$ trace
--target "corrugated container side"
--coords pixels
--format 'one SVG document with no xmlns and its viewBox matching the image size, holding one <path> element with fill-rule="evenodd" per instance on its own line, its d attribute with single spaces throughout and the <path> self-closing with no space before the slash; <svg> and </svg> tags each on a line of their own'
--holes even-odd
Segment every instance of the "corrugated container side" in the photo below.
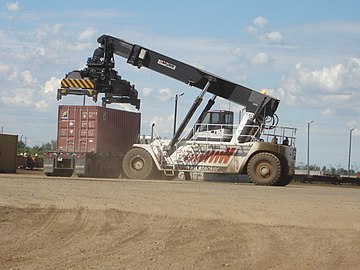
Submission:
<svg viewBox="0 0 360 270">
<path fill-rule="evenodd" d="M 16 135 L 0 134 L 0 172 L 2 172 L 15 173 L 17 168 L 17 150 L 18 136 Z"/>
<path fill-rule="evenodd" d="M 123 153 L 127 152 L 134 143 L 136 143 L 140 135 L 140 114 L 132 112 L 103 108 L 105 107 L 99 107 L 98 129 L 98 133 L 97 148 L 106 153 Z"/>
<path fill-rule="evenodd" d="M 88 152 L 104 154 L 123 154 L 136 142 L 140 132 L 140 113 L 130 112 L 95 106 L 68 106 L 60 105 L 58 113 L 58 127 L 57 150 L 71 152 Z"/>
</svg>

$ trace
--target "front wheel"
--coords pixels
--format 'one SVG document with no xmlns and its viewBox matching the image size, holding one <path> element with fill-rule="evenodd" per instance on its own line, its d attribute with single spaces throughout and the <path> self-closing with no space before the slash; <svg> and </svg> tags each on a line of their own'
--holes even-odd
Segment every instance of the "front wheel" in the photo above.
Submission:
<svg viewBox="0 0 360 270">
<path fill-rule="evenodd" d="M 152 158 L 150 154 L 145 150 L 141 148 L 131 148 L 126 154 L 123 161 L 123 170 L 126 176 L 131 179 L 149 179 L 154 176 L 156 171 L 156 167 Z"/>
<path fill-rule="evenodd" d="M 276 185 L 279 186 L 285 186 L 289 184 L 293 179 L 293 176 L 280 176 L 282 177 L 278 180 L 280 181 L 277 181 Z"/>
<path fill-rule="evenodd" d="M 279 159 L 274 155 L 270 153 L 265 152 L 263 153 L 259 153 L 253 156 L 250 160 L 247 167 L 247 172 L 250 179 L 255 185 L 263 185 L 272 186 L 277 184 L 281 175 L 281 164 Z"/>
</svg>

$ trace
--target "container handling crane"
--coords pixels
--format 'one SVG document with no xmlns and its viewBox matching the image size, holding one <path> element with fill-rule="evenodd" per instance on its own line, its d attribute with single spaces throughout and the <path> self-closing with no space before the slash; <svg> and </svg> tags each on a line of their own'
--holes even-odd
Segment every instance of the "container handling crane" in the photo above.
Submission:
<svg viewBox="0 0 360 270">
<path fill-rule="evenodd" d="M 139 109 L 140 107 L 140 101 L 138 98 L 138 92 L 135 88 L 135 86 L 130 84 L 130 82 L 122 79 L 114 69 L 114 57 L 107 53 L 104 61 L 101 61 L 100 57 L 103 52 L 103 48 L 97 48 L 94 52 L 93 57 L 88 59 L 87 66 L 84 70 L 75 70 L 67 74 L 61 82 L 61 87 L 57 93 L 57 99 L 60 100 L 62 96 L 71 95 L 83 95 L 91 97 L 96 102 L 100 93 L 104 93 L 104 97 L 102 99 L 102 106 L 106 107 L 106 104 L 117 103 L 129 103 Z"/>
<path fill-rule="evenodd" d="M 149 144 L 134 144 L 124 157 L 122 166 L 124 174 L 130 179 L 147 179 L 160 176 L 173 177 L 182 171 L 188 180 L 191 172 L 233 174 L 247 174 L 254 184 L 284 186 L 290 182 L 294 175 L 294 170 L 296 154 L 295 141 L 296 128 L 278 126 L 278 119 L 275 113 L 280 101 L 264 93 L 260 93 L 159 53 L 138 45 L 107 35 L 102 35 L 97 40 L 99 44 L 92 57 L 88 59 L 87 68 L 81 71 L 72 71 L 62 82 L 62 86 L 59 90 L 59 96 L 69 94 L 77 94 L 76 89 L 70 91 L 66 83 L 66 79 L 75 78 L 80 81 L 89 80 L 94 83 L 89 88 L 83 87 L 81 94 L 86 94 L 94 98 L 99 93 L 105 93 L 110 99 L 112 95 L 118 95 L 120 91 L 114 91 L 108 87 L 114 85 L 113 78 L 118 76 L 114 69 L 114 54 L 124 57 L 128 63 L 139 68 L 145 67 L 202 90 L 196 98 L 184 119 L 171 140 L 165 140 L 157 139 Z M 233 112 L 227 111 L 210 111 L 217 96 L 243 106 L 244 110 L 243 117 L 238 125 L 233 125 Z M 184 136 L 182 134 L 200 105 L 206 92 L 212 94 L 211 98 L 203 109 L 194 126 L 189 133 Z M 131 97 L 121 97 L 122 101 L 137 105 L 137 94 L 133 94 L 134 88 L 126 86 L 123 94 Z"/>
</svg>

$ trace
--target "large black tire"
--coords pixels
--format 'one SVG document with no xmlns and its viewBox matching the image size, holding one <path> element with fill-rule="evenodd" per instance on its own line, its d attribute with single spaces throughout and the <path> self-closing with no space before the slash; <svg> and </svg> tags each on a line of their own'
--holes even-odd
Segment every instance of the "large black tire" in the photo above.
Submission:
<svg viewBox="0 0 360 270">
<path fill-rule="evenodd" d="M 274 155 L 270 153 L 264 152 L 263 153 L 259 153 L 253 156 L 250 160 L 247 166 L 247 173 L 251 181 L 256 185 L 262 185 L 271 186 L 276 185 L 280 178 L 281 174 L 281 167 L 280 160 Z"/>
<path fill-rule="evenodd" d="M 276 185 L 279 186 L 285 186 L 289 184 L 293 179 L 293 176 L 281 176 L 279 180 L 277 181 Z"/>
<path fill-rule="evenodd" d="M 154 163 L 150 154 L 145 150 L 141 148 L 131 148 L 126 154 L 123 161 L 123 169 L 124 173 L 128 178 L 133 179 L 149 179 L 153 177 L 157 171 L 157 169 Z"/>
</svg>

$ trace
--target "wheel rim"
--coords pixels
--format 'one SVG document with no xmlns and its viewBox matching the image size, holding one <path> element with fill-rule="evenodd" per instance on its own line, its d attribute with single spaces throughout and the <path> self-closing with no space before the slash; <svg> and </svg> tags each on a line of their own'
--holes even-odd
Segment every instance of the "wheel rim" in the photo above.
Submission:
<svg viewBox="0 0 360 270">
<path fill-rule="evenodd" d="M 256 175 L 262 178 L 267 178 L 271 175 L 273 171 L 273 167 L 269 163 L 265 162 L 260 162 L 262 163 L 259 163 L 256 169 Z"/>
<path fill-rule="evenodd" d="M 131 166 L 134 170 L 139 171 L 143 169 L 144 167 L 144 163 L 145 163 L 143 159 L 139 156 L 134 157 L 131 161 Z"/>
</svg>

